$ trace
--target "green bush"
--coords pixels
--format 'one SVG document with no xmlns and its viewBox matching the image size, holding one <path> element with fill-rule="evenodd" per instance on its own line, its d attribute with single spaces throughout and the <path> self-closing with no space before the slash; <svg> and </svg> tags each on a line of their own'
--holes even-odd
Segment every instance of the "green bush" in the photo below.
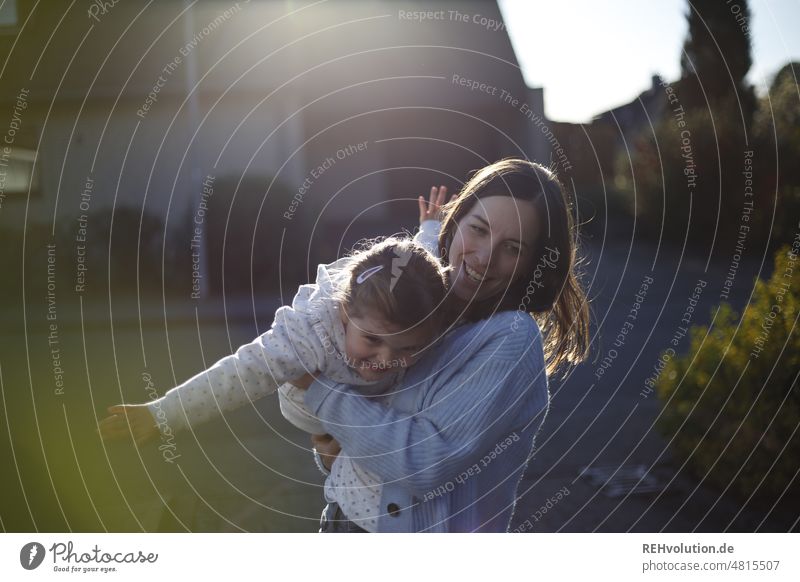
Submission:
<svg viewBox="0 0 800 582">
<path fill-rule="evenodd" d="M 800 297 L 800 239 L 795 239 L 792 250 L 785 246 L 776 252 L 774 273 L 768 281 L 757 280 L 752 301 L 745 309 L 740 319 L 728 304 L 721 305 L 712 329 L 698 325 L 691 329 L 691 347 L 688 354 L 670 360 L 657 381 L 657 391 L 665 406 L 657 426 L 671 443 L 672 451 L 681 463 L 686 462 L 693 474 L 707 484 L 723 489 L 730 486 L 729 491 L 744 500 L 751 497 L 761 505 L 769 506 L 780 499 L 796 510 L 800 506 L 800 477 L 797 473 L 800 454 L 800 389 L 798 385 L 800 366 L 800 335 L 796 326 Z"/>
</svg>

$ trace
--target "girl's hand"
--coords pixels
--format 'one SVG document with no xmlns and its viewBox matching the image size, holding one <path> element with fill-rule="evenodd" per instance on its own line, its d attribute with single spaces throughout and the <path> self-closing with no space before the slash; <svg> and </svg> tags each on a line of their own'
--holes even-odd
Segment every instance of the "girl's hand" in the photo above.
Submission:
<svg viewBox="0 0 800 582">
<path fill-rule="evenodd" d="M 418 201 L 420 213 L 420 224 L 426 220 L 441 220 L 441 208 L 445 203 L 447 192 L 446 186 L 434 187 L 431 188 L 429 200 L 427 203 L 423 196 L 419 196 Z M 453 200 L 457 195 L 453 194 L 448 202 Z"/>
<path fill-rule="evenodd" d="M 119 440 L 128 437 L 132 434 L 136 445 L 140 445 L 152 439 L 160 434 L 158 427 L 146 404 L 120 405 L 111 406 L 107 410 L 110 415 L 99 422 L 98 431 L 103 440 Z"/>
<path fill-rule="evenodd" d="M 311 435 L 312 446 L 317 450 L 324 466 L 329 471 L 331 470 L 333 462 L 340 452 L 341 451 L 341 447 L 334 437 L 329 434 L 323 435 Z"/>
</svg>

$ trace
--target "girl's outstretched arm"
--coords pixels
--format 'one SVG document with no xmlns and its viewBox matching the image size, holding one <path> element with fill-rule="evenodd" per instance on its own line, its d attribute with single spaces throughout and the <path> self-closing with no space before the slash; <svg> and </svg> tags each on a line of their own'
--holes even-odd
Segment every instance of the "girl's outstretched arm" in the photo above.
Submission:
<svg viewBox="0 0 800 582">
<path fill-rule="evenodd" d="M 272 328 L 251 342 L 240 347 L 237 352 L 218 361 L 214 365 L 167 392 L 163 397 L 145 404 L 118 405 L 108 408 L 109 415 L 99 423 L 98 428 L 102 439 L 114 439 L 133 434 L 138 444 L 166 431 L 173 433 L 191 424 L 195 425 L 250 403 L 277 390 L 278 386 L 321 368 L 326 357 L 324 348 L 306 313 L 296 309 L 316 290 L 316 286 L 302 285 L 291 307 L 284 306 L 277 310 Z"/>
<path fill-rule="evenodd" d="M 188 423 L 196 424 L 204 422 L 225 412 L 237 409 L 274 392 L 284 383 L 323 368 L 326 356 L 325 350 L 307 315 L 285 305 L 278 310 L 272 328 L 251 342 L 240 347 L 235 353 L 220 360 L 208 369 L 169 391 L 161 398 L 148 404 L 152 416 L 163 421 L 159 425 L 169 426 L 173 432 L 186 427 Z M 303 292 L 310 285 L 303 285 L 298 296 Z"/>
</svg>

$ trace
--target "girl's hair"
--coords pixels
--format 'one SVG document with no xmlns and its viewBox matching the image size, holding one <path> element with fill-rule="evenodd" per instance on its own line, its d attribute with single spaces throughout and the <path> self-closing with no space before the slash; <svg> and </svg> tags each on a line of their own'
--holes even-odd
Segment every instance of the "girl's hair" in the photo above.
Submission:
<svg viewBox="0 0 800 582">
<path fill-rule="evenodd" d="M 577 364 L 589 355 L 589 313 L 586 297 L 578 280 L 577 239 L 570 205 L 563 187 L 554 173 L 539 164 L 524 160 L 511 158 L 502 160 L 478 170 L 463 187 L 458 196 L 443 207 L 443 222 L 439 239 L 440 256 L 446 261 L 459 221 L 470 212 L 478 200 L 492 196 L 509 196 L 517 200 L 525 200 L 533 203 L 536 209 L 539 235 L 534 247 L 530 271 L 524 274 L 502 293 L 470 304 L 464 317 L 472 321 L 485 318 L 498 311 L 517 310 L 527 311 L 538 323 L 542 331 L 548 374 L 553 374 L 566 363 Z"/>
<path fill-rule="evenodd" d="M 447 292 L 449 267 L 445 267 L 421 245 L 408 238 L 390 237 L 382 240 L 374 239 L 363 244 L 364 250 L 356 251 L 341 277 L 334 298 L 342 304 L 348 316 L 363 317 L 367 315 L 377 317 L 388 323 L 402 327 L 404 332 L 420 326 L 435 333 L 441 330 L 449 323 L 452 312 L 445 300 Z"/>
</svg>

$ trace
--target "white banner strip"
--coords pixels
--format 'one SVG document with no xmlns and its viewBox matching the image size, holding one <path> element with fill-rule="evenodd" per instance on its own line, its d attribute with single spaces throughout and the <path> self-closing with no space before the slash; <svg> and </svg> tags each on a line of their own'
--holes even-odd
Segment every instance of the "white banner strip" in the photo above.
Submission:
<svg viewBox="0 0 800 582">
<path fill-rule="evenodd" d="M 332 535 L 302 534 L 6 534 L 0 535 L 0 580 L 75 580 L 152 581 L 196 575 L 204 580 L 273 580 L 278 575 L 286 579 L 317 582 L 332 574 L 345 579 L 398 580 L 433 579 L 434 575 L 444 580 L 476 580 L 543 579 L 574 580 L 579 576 L 594 580 L 714 580 L 800 580 L 797 555 L 798 537 L 788 534 L 437 534 Z"/>
</svg>

